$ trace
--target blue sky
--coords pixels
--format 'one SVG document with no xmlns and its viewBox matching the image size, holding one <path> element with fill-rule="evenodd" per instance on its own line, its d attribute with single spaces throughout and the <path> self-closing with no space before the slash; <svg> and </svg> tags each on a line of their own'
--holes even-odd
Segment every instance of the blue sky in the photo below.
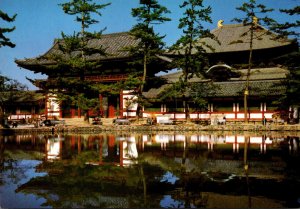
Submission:
<svg viewBox="0 0 300 209">
<path fill-rule="evenodd" d="M 44 54 L 52 45 L 55 38 L 60 38 L 62 30 L 66 34 L 71 34 L 75 31 L 79 31 L 79 25 L 74 21 L 74 17 L 69 15 L 64 14 L 61 8 L 58 4 L 66 2 L 66 0 L 0 0 L 0 9 L 10 15 L 17 14 L 15 22 L 9 24 L 3 23 L 0 19 L 0 26 L 16 26 L 16 30 L 6 35 L 16 44 L 15 48 L 4 47 L 0 48 L 0 74 L 4 75 L 27 85 L 31 89 L 36 89 L 25 77 L 33 79 L 47 78 L 45 75 L 35 74 L 28 70 L 19 68 L 13 60 L 17 59 L 32 58 Z M 130 30 L 133 25 L 136 24 L 136 20 L 131 16 L 131 9 L 138 6 L 139 0 L 99 0 L 100 3 L 112 3 L 102 11 L 102 17 L 97 18 L 100 22 L 89 30 L 92 32 L 101 30 L 106 27 L 105 33 L 121 32 Z M 180 10 L 178 5 L 184 0 L 159 0 L 160 3 L 168 8 L 171 12 L 168 16 L 172 21 L 156 27 L 157 32 L 166 36 L 164 40 L 168 46 L 172 45 L 181 36 L 181 32 L 178 28 L 178 20 L 182 14 L 182 10 Z M 225 24 L 232 24 L 231 20 L 235 17 L 239 17 L 240 13 L 235 8 L 241 5 L 244 0 L 205 0 L 206 5 L 211 5 L 213 24 L 207 24 L 207 29 L 212 29 L 216 27 L 218 20 L 223 19 Z M 300 0 L 261 0 L 261 2 L 271 8 L 278 10 L 278 8 L 291 8 L 300 4 Z M 291 17 L 278 12 L 273 12 L 270 16 L 280 22 L 291 19 Z"/>
</svg>

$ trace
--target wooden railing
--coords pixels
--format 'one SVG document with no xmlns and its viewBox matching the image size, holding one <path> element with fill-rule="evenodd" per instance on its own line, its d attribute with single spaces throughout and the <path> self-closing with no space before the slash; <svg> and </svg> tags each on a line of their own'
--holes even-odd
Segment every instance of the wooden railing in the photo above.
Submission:
<svg viewBox="0 0 300 209">
<path fill-rule="evenodd" d="M 195 113 L 190 113 L 190 118 L 192 121 L 205 120 L 210 120 L 216 118 L 219 120 L 223 118 L 225 116 L 227 121 L 244 121 L 244 113 L 242 112 L 193 112 Z M 178 120 L 185 120 L 185 116 L 186 116 L 184 112 L 180 113 L 168 112 L 152 112 L 144 111 L 143 113 L 143 117 L 147 117 L 153 115 L 167 115 L 171 118 L 169 119 Z M 272 115 L 276 112 L 271 111 L 267 111 L 265 112 L 250 112 L 249 119 L 249 120 L 254 121 L 261 121 L 265 116 L 268 120 L 272 119 Z"/>
<path fill-rule="evenodd" d="M 105 82 L 114 81 L 124 80 L 129 76 L 122 74 L 118 74 L 116 75 L 98 75 L 90 76 L 86 76 L 84 77 L 88 80 L 95 81 L 100 81 L 104 82 L 107 81 Z"/>
</svg>

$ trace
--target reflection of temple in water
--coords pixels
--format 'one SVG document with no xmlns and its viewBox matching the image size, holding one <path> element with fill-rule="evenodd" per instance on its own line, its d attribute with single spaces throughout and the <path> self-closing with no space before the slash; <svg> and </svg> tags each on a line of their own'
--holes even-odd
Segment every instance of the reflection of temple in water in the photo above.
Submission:
<svg viewBox="0 0 300 209">
<path fill-rule="evenodd" d="M 47 138 L 46 137 L 46 141 L 45 146 L 46 146 L 45 150 L 46 156 L 45 154 L 45 159 L 50 160 L 61 159 L 62 147 L 62 142 L 64 138 L 62 136 L 58 135 L 52 135 L 51 137 Z"/>
<path fill-rule="evenodd" d="M 214 135 L 193 135 L 189 136 L 181 135 L 156 135 L 151 138 L 151 136 L 143 135 L 143 142 L 147 144 L 158 143 L 161 145 L 161 150 L 167 150 L 168 144 L 177 143 L 182 143 L 183 148 L 185 149 L 188 143 L 192 145 L 206 145 L 208 151 L 214 151 L 215 146 L 219 147 L 223 145 L 232 145 L 232 149 L 233 153 L 239 153 L 241 145 L 243 148 L 245 141 L 245 136 L 241 135 L 218 136 Z M 266 153 L 267 145 L 272 145 L 272 141 L 270 137 L 262 136 L 250 136 L 250 140 L 249 144 L 253 147 L 258 146 L 261 153 Z"/>
<path fill-rule="evenodd" d="M 241 135 L 194 135 L 172 134 L 125 134 L 117 136 L 110 134 L 101 134 L 97 135 L 44 135 L 40 135 L 30 136 L 32 135 L 2 136 L 1 141 L 4 144 L 6 149 L 23 149 L 41 152 L 44 154 L 44 159 L 49 161 L 63 159 L 69 159 L 75 155 L 90 151 L 98 153 L 97 159 L 93 159 L 89 164 L 101 165 L 104 164 L 114 164 L 122 166 L 126 166 L 135 163 L 140 154 L 146 153 L 155 156 L 161 155 L 171 157 L 181 157 L 188 149 L 187 157 L 203 155 L 206 153 L 211 153 L 210 157 L 217 158 L 236 159 L 237 155 L 242 157 L 245 140 L 245 136 Z M 280 146 L 284 146 L 285 150 L 290 154 L 297 154 L 299 151 L 299 137 L 277 138 L 273 138 L 264 135 L 260 136 L 250 136 L 248 148 L 261 155 L 266 155 L 269 149 L 271 150 Z"/>
</svg>

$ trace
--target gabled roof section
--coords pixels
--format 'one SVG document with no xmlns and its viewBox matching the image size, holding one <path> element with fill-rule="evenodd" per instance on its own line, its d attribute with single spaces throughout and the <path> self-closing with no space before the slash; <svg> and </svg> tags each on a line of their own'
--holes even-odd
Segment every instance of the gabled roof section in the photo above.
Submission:
<svg viewBox="0 0 300 209">
<path fill-rule="evenodd" d="M 120 59 L 129 57 L 130 53 L 124 49 L 127 47 L 135 46 L 140 42 L 137 40 L 127 32 L 119 32 L 121 33 L 103 34 L 100 39 L 92 39 L 88 41 L 88 47 L 93 48 L 100 48 L 104 49 L 107 54 L 106 55 L 102 55 L 98 53 L 93 54 L 87 57 L 87 60 L 94 61 L 96 60 L 101 62 L 102 61 L 114 59 Z M 38 57 L 20 60 L 15 61 L 18 65 L 24 68 L 32 70 L 35 66 L 38 67 L 50 65 L 55 64 L 54 62 L 47 59 L 46 58 L 48 55 L 61 53 L 59 49 L 59 40 L 54 42 L 54 44 L 46 53 Z"/>
<path fill-rule="evenodd" d="M 93 48 L 98 48 L 103 47 L 103 48 L 107 54 L 107 56 L 102 56 L 98 54 L 94 56 L 92 56 L 92 59 L 98 59 L 102 60 L 107 59 L 120 58 L 129 57 L 130 55 L 128 51 L 124 50 L 127 47 L 132 47 L 136 46 L 140 42 L 127 32 L 122 32 L 120 33 L 115 33 L 102 35 L 100 39 L 93 39 L 88 42 L 88 46 L 90 46 Z"/>
<path fill-rule="evenodd" d="M 236 52 L 237 51 L 249 51 L 250 35 L 250 25 L 236 24 L 227 24 L 212 30 L 211 33 L 215 36 L 216 40 L 209 38 L 202 38 L 199 42 L 208 53 Z M 276 34 L 272 32 L 258 24 L 254 32 L 253 46 L 253 50 L 266 49 L 285 46 L 293 43 L 293 41 L 288 39 L 283 38 L 279 38 Z M 203 42 L 210 46 L 210 47 L 206 47 Z M 210 48 L 211 46 L 213 50 Z"/>
<path fill-rule="evenodd" d="M 250 75 L 249 80 L 268 80 L 281 79 L 285 79 L 289 71 L 283 68 L 277 67 L 272 67 L 268 68 L 259 68 L 251 69 L 250 71 Z M 170 74 L 162 75 L 161 77 L 167 80 L 168 83 L 173 83 L 178 81 L 180 76 L 182 76 L 182 71 L 180 70 Z M 240 73 L 240 77 L 238 77 L 230 78 L 229 81 L 245 81 L 246 79 L 247 73 L 247 69 L 243 69 L 241 70 L 235 70 Z M 194 76 L 193 78 L 189 79 L 189 82 L 203 82 L 204 80 L 205 79 Z"/>
<path fill-rule="evenodd" d="M 216 37 L 214 39 L 210 38 L 203 38 L 197 41 L 195 45 L 201 46 L 205 49 L 207 53 L 221 53 L 236 52 L 249 51 L 250 37 L 250 25 L 236 24 L 228 24 L 214 29 L 210 32 Z M 284 38 L 280 38 L 274 33 L 260 25 L 257 25 L 254 33 L 253 46 L 253 50 L 258 50 L 269 49 L 291 45 L 295 44 L 294 40 Z M 183 54 L 183 49 L 171 51 L 167 51 L 166 54 L 174 55 L 179 54 Z M 192 49 L 192 53 L 196 53 L 196 48 Z"/>
<path fill-rule="evenodd" d="M 250 86 L 249 87 L 251 91 L 251 95 L 254 96 L 273 95 L 273 96 L 282 94 L 285 90 L 285 87 L 282 82 L 286 78 L 289 71 L 285 69 L 278 67 L 271 68 L 261 68 L 251 69 L 249 78 L 250 82 Z M 215 87 L 214 92 L 208 92 L 211 97 L 228 97 L 239 96 L 243 95 L 243 91 L 245 88 L 246 81 L 247 69 L 238 70 L 241 76 L 237 78 L 231 78 L 227 81 L 219 82 L 212 82 Z M 172 83 L 177 82 L 182 74 L 182 71 L 178 71 L 170 74 L 163 75 L 162 77 L 167 80 L 167 84 L 165 84 L 158 88 L 153 88 L 146 92 L 143 92 L 143 94 L 146 98 L 153 99 L 159 97 L 164 91 L 166 89 L 172 86 Z M 189 82 L 196 83 L 209 82 L 209 80 L 201 78 L 195 77 L 191 79 L 190 78 Z"/>
<path fill-rule="evenodd" d="M 266 81 L 259 80 L 249 81 L 249 86 L 250 96 L 275 96 L 282 95 L 285 91 L 286 89 L 284 85 L 281 81 L 277 80 L 264 80 Z M 245 82 L 243 81 L 236 81 L 234 82 L 215 82 L 213 85 L 215 86 L 215 90 L 211 92 L 208 92 L 208 97 L 242 97 L 244 93 L 245 87 Z"/>
</svg>

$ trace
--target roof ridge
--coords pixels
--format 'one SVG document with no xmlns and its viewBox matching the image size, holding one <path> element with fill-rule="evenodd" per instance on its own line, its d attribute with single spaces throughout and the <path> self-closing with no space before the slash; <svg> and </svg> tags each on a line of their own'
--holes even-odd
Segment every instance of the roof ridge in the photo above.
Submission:
<svg viewBox="0 0 300 209">
<path fill-rule="evenodd" d="M 103 36 L 116 36 L 124 34 L 125 35 L 130 35 L 130 32 L 128 31 L 124 31 L 122 32 L 118 32 L 103 34 L 100 35 Z"/>
<path fill-rule="evenodd" d="M 235 83 L 246 83 L 246 80 L 229 80 L 225 81 L 217 81 L 213 82 L 216 84 L 220 84 Z M 282 79 L 277 79 L 271 78 L 271 79 L 255 80 L 249 80 L 249 82 L 281 82 Z"/>
<path fill-rule="evenodd" d="M 213 32 L 223 28 L 228 28 L 232 27 L 231 28 L 238 27 L 242 27 L 246 26 L 242 23 L 237 23 L 233 24 L 225 24 L 221 26 L 223 27 L 217 27 L 211 30 L 211 32 Z"/>
</svg>

